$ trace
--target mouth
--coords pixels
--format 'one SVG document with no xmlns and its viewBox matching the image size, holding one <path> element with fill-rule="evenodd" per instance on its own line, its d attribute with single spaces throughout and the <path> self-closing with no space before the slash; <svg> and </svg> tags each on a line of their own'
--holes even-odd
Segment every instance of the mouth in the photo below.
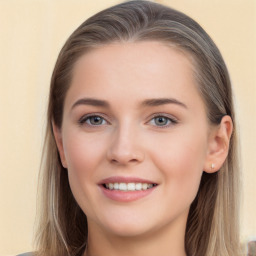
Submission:
<svg viewBox="0 0 256 256">
<path fill-rule="evenodd" d="M 116 182 L 114 183 L 106 183 L 102 184 L 105 189 L 111 190 L 124 191 L 122 192 L 133 191 L 141 191 L 150 189 L 158 185 L 155 183 L 147 183 L 131 182 L 127 183 L 121 182 L 120 183 Z"/>
<path fill-rule="evenodd" d="M 108 198 L 115 201 L 124 202 L 129 202 L 138 200 L 151 194 L 159 184 L 156 183 L 152 181 L 139 178 L 135 177 L 126 177 L 114 176 L 116 177 L 111 177 L 103 180 L 98 184 L 100 187 L 104 195 Z"/>
</svg>

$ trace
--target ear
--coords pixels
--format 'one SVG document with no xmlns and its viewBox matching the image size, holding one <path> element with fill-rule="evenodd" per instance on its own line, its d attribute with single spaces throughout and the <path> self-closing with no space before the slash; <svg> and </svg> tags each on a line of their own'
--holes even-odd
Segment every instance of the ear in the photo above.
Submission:
<svg viewBox="0 0 256 256">
<path fill-rule="evenodd" d="M 232 120 L 230 116 L 227 115 L 222 118 L 221 123 L 217 126 L 212 128 L 209 139 L 208 150 L 206 160 L 204 167 L 204 171 L 208 173 L 213 173 L 219 170 L 222 166 L 228 154 L 229 150 L 229 144 L 233 129 L 233 124 Z"/>
<path fill-rule="evenodd" d="M 54 121 L 52 121 L 52 125 L 55 141 L 56 142 L 60 157 L 62 164 L 64 168 L 67 168 L 67 165 L 64 151 L 63 144 L 62 136 L 60 128 L 55 125 Z"/>
</svg>

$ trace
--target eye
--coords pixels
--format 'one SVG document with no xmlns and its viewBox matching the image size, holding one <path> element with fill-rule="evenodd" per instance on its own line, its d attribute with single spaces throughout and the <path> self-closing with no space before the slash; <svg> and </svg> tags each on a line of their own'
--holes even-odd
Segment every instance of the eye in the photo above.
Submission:
<svg viewBox="0 0 256 256">
<path fill-rule="evenodd" d="M 176 122 L 178 121 L 173 118 L 167 117 L 168 116 L 158 115 L 151 119 L 149 123 L 152 125 L 162 127 L 166 127 L 170 125 L 178 123 Z"/>
<path fill-rule="evenodd" d="M 107 124 L 107 121 L 102 117 L 98 115 L 89 115 L 91 116 L 86 116 L 82 117 L 79 121 L 80 124 L 84 124 L 85 123 L 86 125 L 93 126 L 98 126 Z"/>
</svg>

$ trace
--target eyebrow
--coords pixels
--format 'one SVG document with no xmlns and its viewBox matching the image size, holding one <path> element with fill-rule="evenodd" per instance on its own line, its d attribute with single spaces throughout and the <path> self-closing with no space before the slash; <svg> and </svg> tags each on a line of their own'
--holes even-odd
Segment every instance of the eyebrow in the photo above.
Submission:
<svg viewBox="0 0 256 256">
<path fill-rule="evenodd" d="M 106 107 L 104 108 L 110 107 L 109 103 L 106 101 L 97 99 L 89 98 L 84 98 L 80 99 L 73 104 L 71 109 L 75 108 L 76 106 L 83 105 L 88 105 L 102 107 Z"/>
<path fill-rule="evenodd" d="M 187 106 L 183 103 L 176 99 L 172 98 L 157 98 L 155 99 L 148 99 L 142 102 L 142 106 L 159 106 L 169 104 L 176 104 L 183 107 L 187 109 Z"/>
<path fill-rule="evenodd" d="M 183 107 L 187 109 L 187 106 L 183 103 L 173 98 L 157 98 L 155 99 L 148 99 L 144 100 L 141 104 L 141 106 L 149 106 L 151 107 L 164 105 L 169 104 L 175 104 Z M 80 99 L 73 104 L 71 109 L 75 108 L 76 106 L 83 105 L 89 105 L 98 107 L 102 107 L 109 108 L 110 106 L 110 105 L 107 101 L 103 100 L 96 99 L 92 98 L 83 98 L 81 99 Z"/>
</svg>

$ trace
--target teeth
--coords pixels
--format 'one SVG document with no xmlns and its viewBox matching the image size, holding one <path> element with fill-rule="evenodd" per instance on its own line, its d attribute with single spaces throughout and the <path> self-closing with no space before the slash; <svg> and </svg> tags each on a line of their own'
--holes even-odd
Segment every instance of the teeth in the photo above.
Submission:
<svg viewBox="0 0 256 256">
<path fill-rule="evenodd" d="M 127 189 L 127 184 L 125 183 L 120 183 L 119 186 L 119 190 L 126 191 Z"/>
<path fill-rule="evenodd" d="M 141 190 L 142 188 L 142 183 L 136 183 L 135 188 L 137 190 Z"/>
<path fill-rule="evenodd" d="M 147 189 L 147 184 L 145 183 L 142 184 L 142 189 L 145 190 Z"/>
<path fill-rule="evenodd" d="M 119 188 L 119 184 L 118 183 L 114 183 L 114 186 L 113 186 L 115 190 L 118 190 Z"/>
<path fill-rule="evenodd" d="M 135 189 L 135 183 L 128 183 L 127 186 L 127 190 L 132 191 L 136 190 Z"/>
<path fill-rule="evenodd" d="M 108 189 L 113 190 L 130 191 L 137 191 L 146 190 L 151 188 L 155 186 L 156 186 L 156 184 L 146 183 L 108 183 L 104 186 Z"/>
</svg>

